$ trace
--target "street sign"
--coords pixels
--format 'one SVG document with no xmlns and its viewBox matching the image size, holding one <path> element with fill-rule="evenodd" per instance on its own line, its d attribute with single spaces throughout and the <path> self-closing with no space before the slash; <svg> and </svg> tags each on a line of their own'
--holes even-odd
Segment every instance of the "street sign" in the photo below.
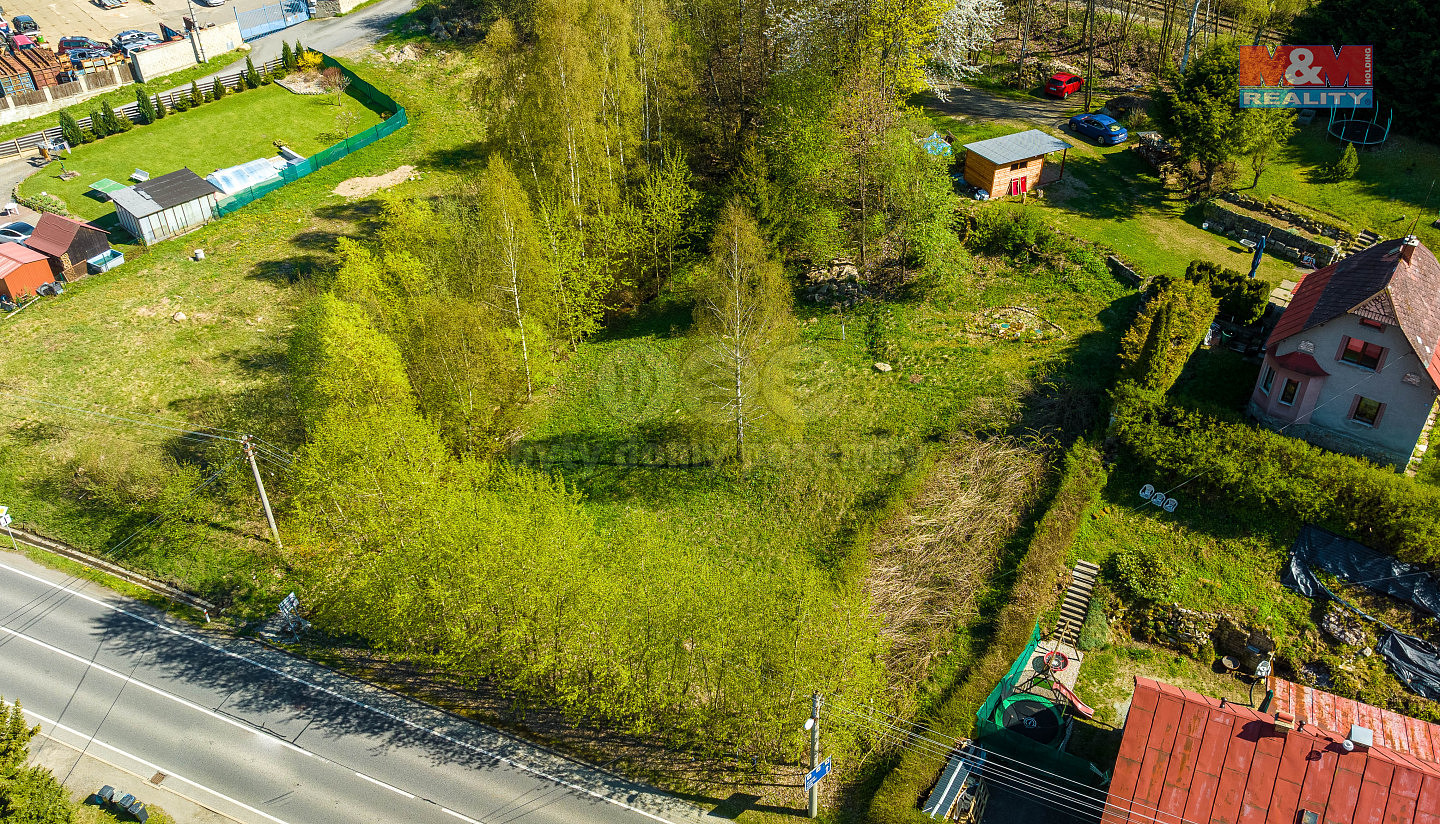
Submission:
<svg viewBox="0 0 1440 824">
<path fill-rule="evenodd" d="M 831 767 L 831 759 L 827 758 L 826 760 L 807 774 L 805 778 L 805 788 L 807 792 L 815 786 L 822 779 L 829 774 Z"/>
<path fill-rule="evenodd" d="M 8 528 L 12 522 L 12 518 L 7 514 L 0 514 L 0 528 Z"/>
<path fill-rule="evenodd" d="M 298 607 L 298 597 L 292 592 L 280 603 L 280 610 L 286 617 L 290 617 Z"/>
</svg>

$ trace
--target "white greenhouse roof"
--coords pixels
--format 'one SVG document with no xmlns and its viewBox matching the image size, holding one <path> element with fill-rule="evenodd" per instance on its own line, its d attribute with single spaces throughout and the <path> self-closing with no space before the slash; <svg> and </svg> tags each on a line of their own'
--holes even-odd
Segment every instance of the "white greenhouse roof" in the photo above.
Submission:
<svg viewBox="0 0 1440 824">
<path fill-rule="evenodd" d="M 217 170 L 205 178 L 221 190 L 225 196 L 229 196 L 256 185 L 279 179 L 279 175 L 269 158 L 261 158 L 231 167 Z"/>
</svg>

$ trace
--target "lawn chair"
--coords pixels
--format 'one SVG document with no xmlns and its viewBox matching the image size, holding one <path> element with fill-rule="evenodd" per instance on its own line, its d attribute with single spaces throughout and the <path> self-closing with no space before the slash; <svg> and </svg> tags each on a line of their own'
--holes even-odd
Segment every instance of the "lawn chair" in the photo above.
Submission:
<svg viewBox="0 0 1440 824">
<path fill-rule="evenodd" d="M 136 168 L 129 179 L 135 182 L 145 182 L 150 179 L 150 175 L 144 170 Z"/>
</svg>

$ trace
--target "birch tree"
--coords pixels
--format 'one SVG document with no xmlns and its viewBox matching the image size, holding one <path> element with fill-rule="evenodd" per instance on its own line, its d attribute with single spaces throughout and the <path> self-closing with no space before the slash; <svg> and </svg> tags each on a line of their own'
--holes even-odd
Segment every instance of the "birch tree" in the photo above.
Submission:
<svg viewBox="0 0 1440 824">
<path fill-rule="evenodd" d="M 533 397 L 535 379 L 528 326 L 532 324 L 530 316 L 532 302 L 539 304 L 537 296 L 553 288 L 552 284 L 545 284 L 550 270 L 543 259 L 529 201 L 518 180 L 499 154 L 492 156 L 482 179 L 479 192 L 480 206 L 475 224 L 481 235 L 482 249 L 481 265 L 486 269 L 485 276 L 502 295 L 503 310 L 518 334 L 527 400 Z"/>
<path fill-rule="evenodd" d="M 729 430 L 728 436 L 734 439 L 734 461 L 743 467 L 747 460 L 747 442 L 753 431 L 770 412 L 763 398 L 771 391 L 770 384 L 784 377 L 773 373 L 774 356 L 794 335 L 791 292 L 779 265 L 771 259 L 751 216 L 733 203 L 724 209 L 718 220 L 695 309 L 696 349 L 685 369 L 703 416 Z"/>
</svg>

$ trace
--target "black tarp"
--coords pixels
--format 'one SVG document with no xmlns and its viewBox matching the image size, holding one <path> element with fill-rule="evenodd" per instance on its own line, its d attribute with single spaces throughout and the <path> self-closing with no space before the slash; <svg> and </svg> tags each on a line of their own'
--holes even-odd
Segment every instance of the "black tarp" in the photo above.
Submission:
<svg viewBox="0 0 1440 824">
<path fill-rule="evenodd" d="M 1440 585 L 1433 574 L 1373 551 L 1362 545 L 1307 524 L 1292 547 L 1289 562 L 1282 575 L 1282 584 L 1309 598 L 1332 599 L 1384 628 L 1377 650 L 1385 659 L 1398 679 L 1414 692 L 1431 700 L 1440 700 L 1440 650 L 1427 641 L 1407 635 L 1358 609 L 1330 591 L 1316 576 L 1313 570 L 1319 568 L 1341 579 L 1404 601 L 1433 616 L 1440 615 Z"/>
<path fill-rule="evenodd" d="M 1440 583 L 1433 574 L 1418 567 L 1378 553 L 1354 541 L 1343 538 L 1318 527 L 1305 525 L 1292 548 L 1290 567 L 1284 581 L 1286 585 L 1310 597 L 1320 596 L 1312 576 L 1300 573 L 1304 567 L 1320 569 L 1347 581 L 1407 602 L 1433 616 L 1440 616 Z"/>
</svg>

